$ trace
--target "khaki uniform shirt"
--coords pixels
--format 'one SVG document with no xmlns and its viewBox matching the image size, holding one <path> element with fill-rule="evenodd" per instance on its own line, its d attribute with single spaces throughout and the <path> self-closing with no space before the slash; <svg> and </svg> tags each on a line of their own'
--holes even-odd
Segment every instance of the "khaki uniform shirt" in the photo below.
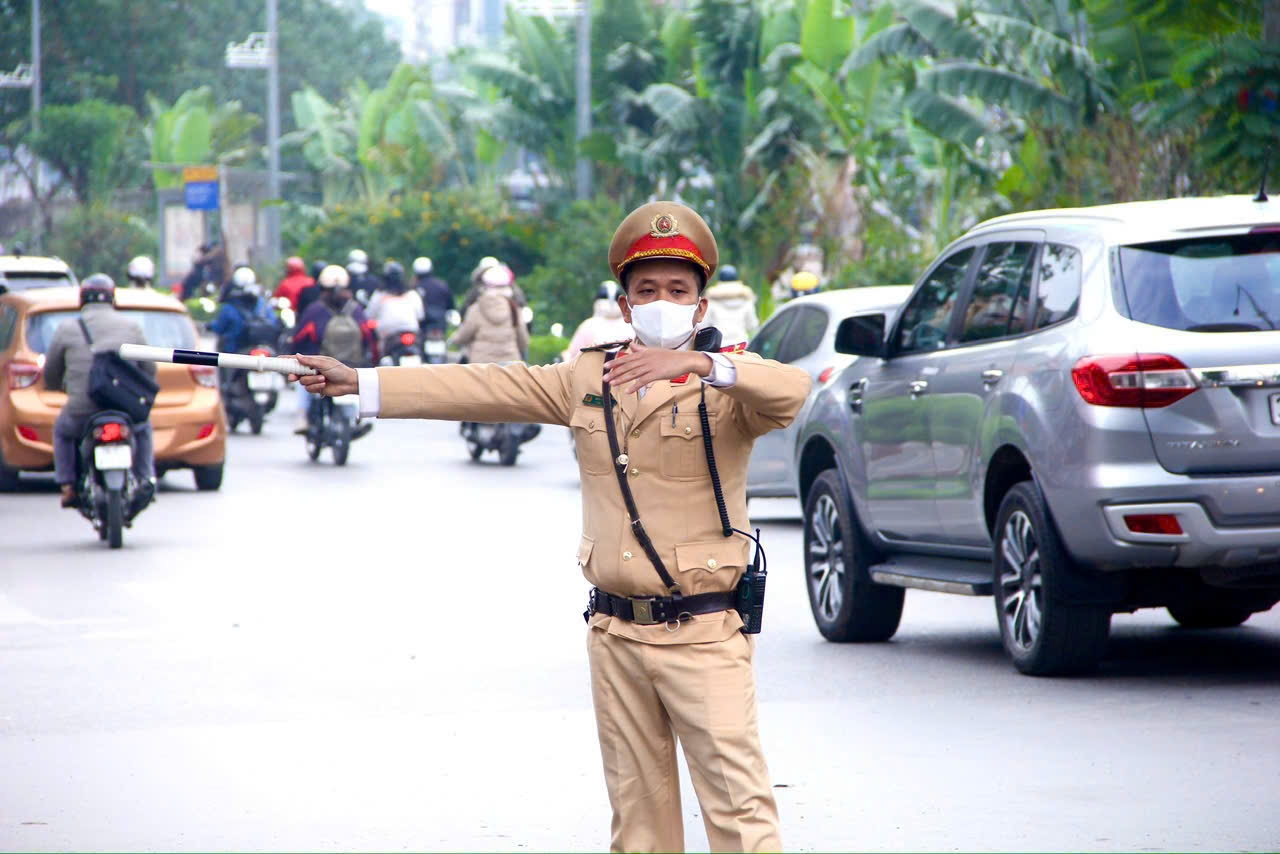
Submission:
<svg viewBox="0 0 1280 854">
<path fill-rule="evenodd" d="M 670 595 L 631 530 L 607 438 L 602 398 L 603 352 L 591 351 L 568 363 L 546 366 L 480 364 L 378 369 L 380 396 L 379 417 L 560 424 L 573 429 L 581 475 L 583 531 L 576 558 L 588 582 L 618 596 Z M 642 398 L 614 389 L 619 442 L 630 460 L 627 474 L 642 521 L 659 555 L 685 595 L 734 590 L 750 558 L 750 541 L 740 535 L 724 538 L 707 465 L 698 410 L 701 379 L 693 375 L 685 381 L 656 382 Z M 725 389 L 705 388 L 716 460 L 731 523 L 742 530 L 748 527 L 745 487 L 749 456 L 756 437 L 790 423 L 805 401 L 811 382 L 805 371 L 745 353 L 728 355 L 736 370 L 736 384 Z M 642 642 L 658 644 L 712 642 L 726 639 L 743 626 L 735 610 L 695 616 L 671 632 L 666 625 L 642 626 L 598 613 L 591 618 L 591 626 Z"/>
</svg>

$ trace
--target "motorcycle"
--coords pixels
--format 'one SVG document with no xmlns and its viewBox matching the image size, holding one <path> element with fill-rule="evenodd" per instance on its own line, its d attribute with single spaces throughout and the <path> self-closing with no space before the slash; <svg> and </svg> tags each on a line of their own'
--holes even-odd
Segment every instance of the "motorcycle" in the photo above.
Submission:
<svg viewBox="0 0 1280 854">
<path fill-rule="evenodd" d="M 283 378 L 277 374 L 236 369 L 219 369 L 223 401 L 230 431 L 234 432 L 242 422 L 247 422 L 253 435 L 259 435 L 263 428 L 266 416 L 277 403 L 279 394 L 283 387 Z M 274 351 L 263 344 L 250 349 L 251 355 L 274 355 Z"/>
<path fill-rule="evenodd" d="M 535 438 L 541 431 L 541 426 L 536 424 L 496 424 L 464 422 L 460 424 L 460 433 L 466 442 L 471 459 L 478 462 L 484 453 L 489 451 L 498 453 L 500 463 L 505 466 L 512 466 L 516 463 L 522 444 Z"/>
<path fill-rule="evenodd" d="M 422 364 L 422 358 L 419 348 L 418 335 L 411 331 L 405 331 L 385 342 L 380 364 L 384 366 L 418 366 Z"/>
<path fill-rule="evenodd" d="M 107 541 L 110 548 L 117 549 L 123 545 L 123 528 L 130 527 L 134 518 L 149 504 L 154 493 L 151 482 L 139 483 L 132 470 L 136 449 L 132 423 L 127 415 L 118 411 L 103 411 L 94 416 L 87 426 L 78 448 L 78 475 L 76 483 L 77 508 L 91 522 L 102 540 Z"/>
<path fill-rule="evenodd" d="M 348 408 L 338 403 L 347 403 L 347 398 L 316 397 L 311 400 L 308 412 L 308 424 L 305 436 L 307 454 L 312 461 L 317 461 L 323 449 L 330 448 L 335 466 L 344 466 L 348 458 L 351 442 L 360 435 L 348 412 Z"/>
<path fill-rule="evenodd" d="M 276 372 L 260 371 L 246 372 L 247 387 L 259 409 L 263 418 L 275 409 L 280 395 L 285 388 L 285 378 Z M 264 345 L 258 345 L 249 350 L 251 356 L 275 357 L 278 353 L 274 348 Z M 260 428 L 255 433 L 260 432 Z"/>
</svg>

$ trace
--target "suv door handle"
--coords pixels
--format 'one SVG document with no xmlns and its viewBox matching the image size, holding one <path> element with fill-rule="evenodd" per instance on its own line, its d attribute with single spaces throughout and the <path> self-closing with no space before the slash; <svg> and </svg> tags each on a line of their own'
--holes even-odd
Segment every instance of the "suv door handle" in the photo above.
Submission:
<svg viewBox="0 0 1280 854">
<path fill-rule="evenodd" d="M 909 391 L 911 396 L 915 397 L 926 392 L 929 384 L 924 380 L 916 380 L 909 383 Z"/>
<path fill-rule="evenodd" d="M 851 409 L 860 414 L 863 402 L 863 398 L 868 382 L 867 378 L 863 378 L 850 388 L 848 402 Z"/>
<path fill-rule="evenodd" d="M 1000 369 L 986 369 L 981 374 L 983 385 L 992 385 L 999 382 L 1004 377 L 1004 371 Z"/>
</svg>

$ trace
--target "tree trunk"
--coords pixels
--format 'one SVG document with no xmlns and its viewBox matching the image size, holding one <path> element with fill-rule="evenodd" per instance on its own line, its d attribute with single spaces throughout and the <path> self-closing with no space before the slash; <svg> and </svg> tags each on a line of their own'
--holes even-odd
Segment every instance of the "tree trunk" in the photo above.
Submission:
<svg viewBox="0 0 1280 854">
<path fill-rule="evenodd" d="M 1263 37 L 1266 44 L 1274 48 L 1280 47 L 1280 0 L 1264 0 L 1263 19 Z"/>
</svg>

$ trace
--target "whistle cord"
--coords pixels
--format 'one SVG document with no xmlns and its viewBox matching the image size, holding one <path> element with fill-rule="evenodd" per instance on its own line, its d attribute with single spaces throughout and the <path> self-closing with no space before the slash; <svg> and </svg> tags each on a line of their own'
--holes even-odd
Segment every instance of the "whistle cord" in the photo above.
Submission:
<svg viewBox="0 0 1280 854">
<path fill-rule="evenodd" d="M 714 454 L 709 415 L 705 395 L 705 383 L 700 383 L 700 401 L 698 409 L 702 428 L 703 442 L 715 499 L 724 537 L 731 537 L 734 531 L 730 521 Z"/>
</svg>

